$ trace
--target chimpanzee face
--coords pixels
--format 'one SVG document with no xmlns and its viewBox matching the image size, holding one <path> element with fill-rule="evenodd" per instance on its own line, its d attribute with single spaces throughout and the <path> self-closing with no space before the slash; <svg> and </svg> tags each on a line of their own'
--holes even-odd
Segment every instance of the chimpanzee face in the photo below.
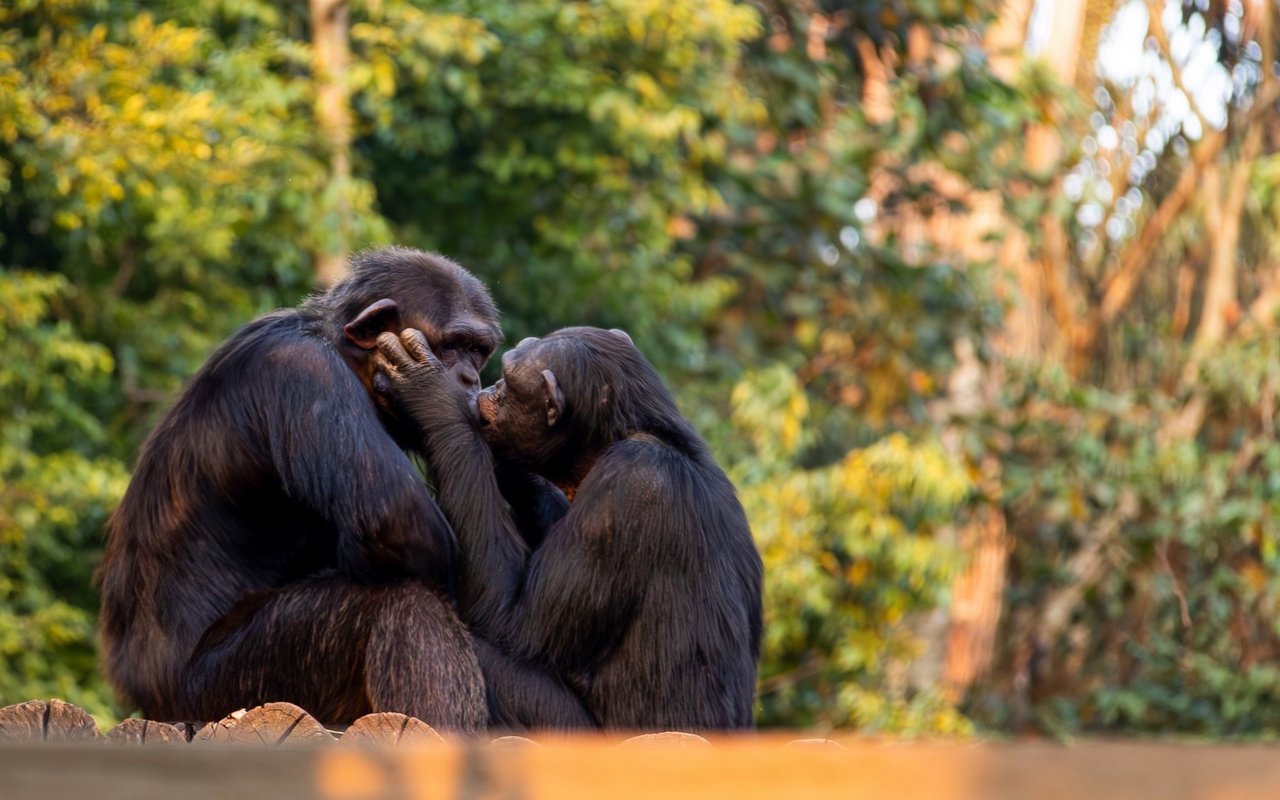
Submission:
<svg viewBox="0 0 1280 800">
<path fill-rule="evenodd" d="M 480 372 L 495 350 L 501 334 L 494 323 L 470 312 L 464 312 L 443 320 L 434 320 L 424 316 L 405 318 L 404 327 L 415 327 L 422 331 L 436 356 L 468 392 L 475 393 L 480 389 Z"/>
<path fill-rule="evenodd" d="M 412 327 L 421 330 L 435 354 L 466 391 L 473 393 L 480 388 L 479 373 L 491 356 L 500 338 L 500 333 L 496 321 L 457 302 L 439 304 L 452 311 L 452 315 L 441 315 L 440 309 L 427 304 L 400 304 L 388 298 L 377 301 L 366 308 L 344 327 L 345 338 L 352 346 L 348 354 L 356 364 L 356 369 L 368 389 L 372 387 L 373 373 L 371 361 L 365 356 L 375 350 L 377 336 L 386 331 L 398 335 L 405 328 Z"/>
<path fill-rule="evenodd" d="M 499 457 L 534 467 L 548 456 L 547 450 L 558 431 L 557 426 L 562 420 L 565 402 L 553 368 L 558 349 L 552 342 L 528 337 L 504 355 L 502 361 L 502 379 L 476 396 L 481 435 Z"/>
</svg>

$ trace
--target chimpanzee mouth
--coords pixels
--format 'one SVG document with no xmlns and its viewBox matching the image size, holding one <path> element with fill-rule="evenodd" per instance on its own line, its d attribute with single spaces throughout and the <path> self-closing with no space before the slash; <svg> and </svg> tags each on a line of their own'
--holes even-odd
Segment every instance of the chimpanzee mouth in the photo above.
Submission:
<svg viewBox="0 0 1280 800">
<path fill-rule="evenodd" d="M 489 422 L 481 411 L 479 403 L 480 392 L 468 394 L 468 410 L 472 418 L 476 423 L 478 427 L 482 428 L 489 424 Z"/>
</svg>

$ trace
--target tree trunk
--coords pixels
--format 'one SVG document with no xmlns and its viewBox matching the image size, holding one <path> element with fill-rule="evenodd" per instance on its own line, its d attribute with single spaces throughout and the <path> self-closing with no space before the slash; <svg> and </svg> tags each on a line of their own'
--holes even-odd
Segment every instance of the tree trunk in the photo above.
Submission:
<svg viewBox="0 0 1280 800">
<path fill-rule="evenodd" d="M 1084 0 L 1056 0 L 1052 4 L 1051 34 L 1046 41 L 1045 48 L 1038 56 L 1063 83 L 1074 86 L 1079 55 L 1081 48 L 1081 36 L 1084 30 L 1086 5 Z M 1061 138 L 1053 127 L 1041 124 L 1032 130 L 1029 137 L 1026 157 L 1028 166 L 1033 172 L 1040 173 L 1047 172 L 1055 167 L 1061 156 Z"/>
<path fill-rule="evenodd" d="M 1238 158 L 1231 166 L 1223 186 L 1217 162 L 1206 166 L 1201 184 L 1204 202 L 1204 219 L 1210 244 L 1209 262 L 1204 287 L 1204 298 L 1198 327 L 1193 342 L 1191 354 L 1183 374 L 1183 384 L 1192 385 L 1205 356 L 1222 341 L 1241 316 L 1238 292 L 1237 260 L 1242 218 L 1248 196 L 1248 183 L 1254 160 L 1259 153 L 1262 139 L 1262 124 L 1254 124 L 1245 133 Z"/>
<path fill-rule="evenodd" d="M 1116 0 L 1090 0 L 1085 5 L 1076 63 L 1074 86 L 1083 91 L 1090 91 L 1096 79 L 1096 62 L 1103 29 L 1112 19 L 1120 3 Z"/>
<path fill-rule="evenodd" d="M 893 118 L 893 103 L 889 83 L 889 72 L 875 46 L 874 42 L 865 34 L 854 33 L 854 42 L 864 73 L 864 79 L 862 100 L 863 112 L 870 123 L 877 125 L 885 124 Z"/>
<path fill-rule="evenodd" d="M 328 149 L 330 164 L 330 194 L 334 199 L 334 207 L 325 210 L 334 217 L 336 224 L 329 230 L 333 237 L 315 255 L 316 282 L 323 287 L 331 286 L 345 275 L 349 243 L 347 234 L 349 211 L 345 198 L 346 186 L 351 176 L 350 153 L 351 128 L 346 80 L 346 72 L 349 59 L 348 42 L 348 0 L 310 0 L 313 47 L 313 75 L 316 86 L 315 114 L 321 137 Z"/>
<path fill-rule="evenodd" d="M 1024 52 L 1028 26 L 1034 5 L 1034 0 L 1007 0 L 1003 4 L 997 21 L 987 31 L 984 37 L 984 48 L 988 54 L 992 72 L 1003 81 L 1012 81 L 1016 76 L 1024 61 Z"/>
<path fill-rule="evenodd" d="M 959 534 L 959 545 L 968 557 L 968 565 L 953 583 L 947 644 L 942 671 L 942 685 L 945 696 L 958 702 L 973 682 L 983 676 L 993 659 L 997 628 L 1000 620 L 1010 542 L 1000 496 L 1001 470 L 998 461 L 983 464 L 984 501 L 974 509 L 973 516 Z M 1067 261 L 1071 251 L 1059 222 L 1047 219 L 1042 224 L 1046 244 L 1038 259 L 1027 258 L 1029 243 L 1021 231 L 1009 230 L 999 260 L 1014 277 L 1021 295 L 1006 317 L 1000 341 L 1005 354 L 1021 358 L 1042 357 L 1047 339 L 1046 310 L 1052 310 L 1060 326 L 1073 324 L 1066 280 Z M 1042 56 L 1063 81 L 1073 83 L 1084 22 L 1084 0 L 1059 0 L 1054 5 L 1053 34 Z M 1027 0 L 1011 0 L 1003 6 L 1000 17 L 987 36 L 987 46 L 993 49 L 993 69 L 1006 81 L 1016 75 L 1024 45 L 1032 3 Z M 1029 133 L 1027 164 L 1033 171 L 1046 172 L 1055 168 L 1061 152 L 1060 137 L 1050 125 L 1040 125 Z M 987 375 L 988 382 L 998 380 L 997 374 Z"/>
<path fill-rule="evenodd" d="M 972 519 L 963 528 L 959 545 L 970 559 L 966 569 L 953 581 L 949 623 L 941 681 L 943 695 L 949 702 L 958 703 L 969 687 L 986 673 L 993 659 L 995 648 L 995 638 L 1001 614 L 1009 544 L 1004 513 L 999 504 L 987 502 L 975 508 Z"/>
</svg>

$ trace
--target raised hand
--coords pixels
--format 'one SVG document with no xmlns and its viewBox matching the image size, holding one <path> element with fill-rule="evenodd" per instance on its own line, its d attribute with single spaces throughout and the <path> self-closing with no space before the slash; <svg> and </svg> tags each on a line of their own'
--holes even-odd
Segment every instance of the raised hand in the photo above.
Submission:
<svg viewBox="0 0 1280 800">
<path fill-rule="evenodd" d="M 417 329 L 407 328 L 398 336 L 389 332 L 380 333 L 376 341 L 378 352 L 374 357 L 374 389 L 389 398 L 394 406 L 405 414 L 425 432 L 443 424 L 467 420 L 470 397 L 450 375 L 448 370 L 431 349 L 425 335 Z"/>
</svg>

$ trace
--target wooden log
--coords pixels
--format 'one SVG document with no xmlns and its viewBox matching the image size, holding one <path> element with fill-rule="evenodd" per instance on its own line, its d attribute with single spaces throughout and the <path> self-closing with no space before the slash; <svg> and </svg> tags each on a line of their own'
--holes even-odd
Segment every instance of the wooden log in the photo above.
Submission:
<svg viewBox="0 0 1280 800">
<path fill-rule="evenodd" d="M 74 705 L 55 699 L 47 701 L 34 700 L 5 707 L 0 710 L 0 741 L 79 741 L 99 738 L 100 733 L 94 720 L 88 713 Z"/>
<path fill-rule="evenodd" d="M 216 722 L 207 724 L 196 733 L 193 742 L 209 742 L 264 745 L 270 747 L 319 744 L 332 741 L 333 737 L 315 718 L 299 707 L 290 703 L 277 702 L 235 712 Z"/>
<path fill-rule="evenodd" d="M 189 731 L 173 724 L 133 718 L 124 720 L 106 734 L 107 741 L 119 744 L 142 745 L 185 743 L 189 742 Z"/>
<path fill-rule="evenodd" d="M 830 739 L 820 738 L 804 738 L 793 740 L 784 745 L 784 749 L 832 749 L 841 750 L 846 749 L 840 743 Z"/>
<path fill-rule="evenodd" d="M 417 718 L 394 712 L 377 712 L 360 717 L 347 729 L 342 738 L 343 743 L 378 745 L 401 745 L 416 746 L 443 743 L 445 739 L 428 724 Z"/>
<path fill-rule="evenodd" d="M 710 742 L 701 736 L 691 733 L 671 731 L 657 733 L 645 734 L 632 737 L 622 741 L 618 746 L 631 747 L 639 746 L 641 747 L 657 745 L 667 749 L 684 749 L 710 747 Z"/>
<path fill-rule="evenodd" d="M 46 702 L 33 700 L 0 709 L 0 740 L 9 741 L 44 741 L 47 707 Z"/>
<path fill-rule="evenodd" d="M 494 739 L 490 742 L 490 746 L 502 748 L 509 748 L 538 747 L 543 745 L 529 738 L 517 735 L 505 735 Z"/>
</svg>

